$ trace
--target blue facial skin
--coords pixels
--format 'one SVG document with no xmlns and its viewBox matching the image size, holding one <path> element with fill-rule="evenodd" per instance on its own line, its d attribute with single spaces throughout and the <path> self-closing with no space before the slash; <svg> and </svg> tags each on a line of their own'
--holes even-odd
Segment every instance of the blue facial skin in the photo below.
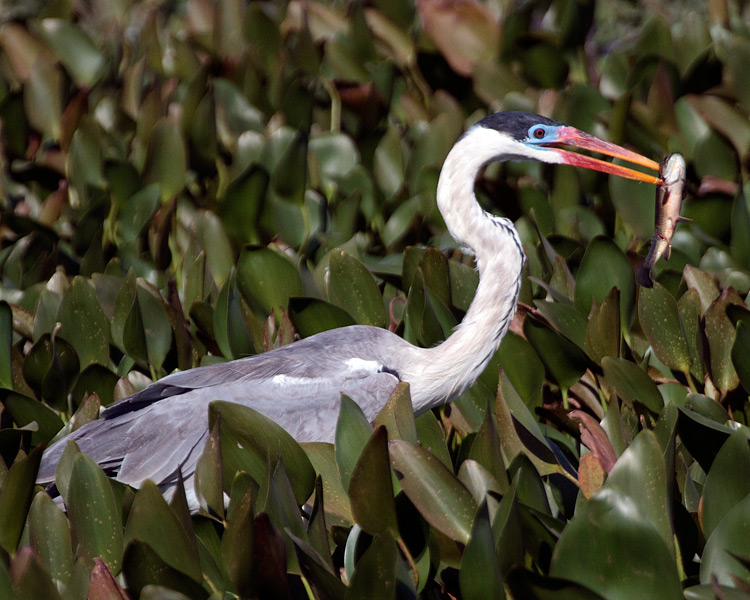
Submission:
<svg viewBox="0 0 750 600">
<path fill-rule="evenodd" d="M 536 147 L 541 146 L 555 142 L 559 139 L 559 128 L 556 126 L 541 124 L 536 124 L 528 129 L 528 138 L 524 143 L 528 145 Z"/>
</svg>

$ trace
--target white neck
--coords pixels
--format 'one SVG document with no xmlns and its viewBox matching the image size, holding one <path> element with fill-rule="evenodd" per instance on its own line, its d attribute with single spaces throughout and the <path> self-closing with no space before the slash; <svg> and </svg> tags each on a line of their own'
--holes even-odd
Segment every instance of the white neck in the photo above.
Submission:
<svg viewBox="0 0 750 600">
<path fill-rule="evenodd" d="M 475 131 L 459 140 L 447 157 L 440 175 L 437 191 L 437 203 L 450 233 L 459 243 L 470 248 L 475 255 L 480 281 L 474 298 L 463 320 L 448 339 L 438 346 L 427 349 L 416 349 L 419 355 L 414 372 L 402 373 L 406 381 L 419 381 L 419 385 L 412 385 L 412 401 L 417 414 L 454 399 L 476 381 L 497 349 L 510 324 L 515 311 L 525 256 L 517 233 L 510 220 L 490 215 L 478 205 L 474 192 L 474 183 L 479 170 L 488 162 L 507 153 L 497 132 L 489 130 L 486 134 Z"/>
</svg>

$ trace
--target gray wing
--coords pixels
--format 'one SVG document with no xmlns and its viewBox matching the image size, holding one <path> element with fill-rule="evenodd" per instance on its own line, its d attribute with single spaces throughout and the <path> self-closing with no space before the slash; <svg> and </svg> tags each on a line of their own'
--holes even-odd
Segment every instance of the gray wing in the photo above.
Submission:
<svg viewBox="0 0 750 600">
<path fill-rule="evenodd" d="M 363 327 L 351 327 L 321 334 L 258 356 L 194 369 L 168 376 L 105 410 L 102 417 L 60 440 L 45 452 L 37 479 L 41 483 L 53 482 L 56 465 L 68 440 L 75 440 L 83 451 L 119 480 L 135 486 L 150 478 L 164 490 L 174 484 L 179 470 L 188 484 L 208 435 L 208 404 L 216 399 L 235 402 L 251 407 L 276 421 L 299 441 L 333 441 L 341 393 L 349 395 L 361 406 L 368 419 L 373 420 L 388 398 L 399 379 L 396 367 L 405 341 L 382 329 Z M 380 359 L 381 355 L 389 356 L 388 365 Z"/>
</svg>

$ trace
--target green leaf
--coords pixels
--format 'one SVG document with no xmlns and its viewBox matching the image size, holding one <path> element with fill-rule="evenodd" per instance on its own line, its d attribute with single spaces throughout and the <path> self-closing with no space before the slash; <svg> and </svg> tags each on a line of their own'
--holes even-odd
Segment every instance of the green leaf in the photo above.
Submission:
<svg viewBox="0 0 750 600">
<path fill-rule="evenodd" d="M 73 555 L 69 525 L 64 513 L 57 507 L 49 495 L 45 493 L 39 493 L 34 496 L 28 516 L 29 542 L 49 574 L 55 579 L 67 586 L 73 571 Z"/>
<path fill-rule="evenodd" d="M 169 566 L 159 556 L 147 543 L 135 539 L 126 547 L 123 559 L 123 572 L 129 593 L 139 596 L 146 585 L 158 585 L 180 593 L 189 598 L 201 600 L 209 597 L 208 592 L 190 578 Z"/>
<path fill-rule="evenodd" d="M 639 292 L 638 315 L 641 326 L 656 355 L 667 367 L 683 372 L 688 372 L 692 362 L 687 342 L 680 319 L 677 303 L 669 292 L 656 281 L 652 289 L 641 287 Z"/>
<path fill-rule="evenodd" d="M 750 492 L 750 437 L 745 429 L 741 429 L 734 432 L 723 445 L 716 456 L 704 482 L 703 491 L 701 517 L 701 523 L 705 537 L 709 539 L 713 532 L 727 513 L 743 500 Z"/>
<path fill-rule="evenodd" d="M 224 500 L 223 471 L 221 451 L 221 437 L 220 433 L 221 419 L 219 415 L 211 428 L 207 442 L 195 468 L 195 490 L 202 509 L 221 518 L 224 516 Z"/>
<path fill-rule="evenodd" d="M 334 445 L 329 443 L 316 442 L 303 444 L 303 447 L 315 469 L 316 473 L 321 476 L 326 508 L 326 517 L 329 527 L 336 522 L 350 526 L 354 521 L 351 510 L 348 494 L 342 483 L 336 460 Z"/>
<path fill-rule="evenodd" d="M 340 405 L 335 434 L 335 454 L 342 484 L 345 490 L 349 489 L 352 474 L 362 452 L 368 440 L 372 434 L 372 428 L 363 411 L 353 400 L 344 394 L 340 396 Z"/>
<path fill-rule="evenodd" d="M 41 460 L 43 447 L 37 447 L 27 456 L 20 452 L 4 477 L 0 491 L 0 547 L 9 554 L 14 554 L 19 543 L 28 511 L 31 504 L 36 474 Z"/>
<path fill-rule="evenodd" d="M 97 81 L 102 74 L 105 60 L 100 51 L 79 25 L 60 19 L 47 18 L 40 21 L 35 30 L 53 50 L 79 87 L 91 88 Z"/>
<path fill-rule="evenodd" d="M 374 428 L 383 425 L 387 428 L 388 440 L 400 439 L 417 444 L 417 431 L 411 398 L 409 384 L 401 381 L 394 389 L 390 397 L 373 422 Z"/>
<path fill-rule="evenodd" d="M 295 498 L 300 506 L 308 499 L 314 486 L 315 473 L 304 451 L 291 436 L 272 420 L 251 408 L 231 402 L 215 401 L 209 405 L 209 425 L 212 430 L 221 414 L 221 450 L 223 465 L 224 489 L 234 478 L 234 473 L 239 470 L 247 472 L 257 482 L 262 482 L 266 477 L 269 465 L 276 465 L 279 455 L 283 457 L 286 470 L 289 474 Z"/>
<path fill-rule="evenodd" d="M 56 586 L 46 571 L 40 559 L 31 548 L 23 546 L 15 556 L 10 567 L 10 574 L 14 581 L 15 590 L 7 597 L 22 600 L 36 600 L 42 598 L 52 600 L 59 600 L 60 596 Z"/>
<path fill-rule="evenodd" d="M 649 522 L 659 534 L 670 552 L 674 555 L 674 534 L 672 530 L 666 468 L 662 450 L 653 432 L 645 430 L 638 434 L 630 445 L 619 458 L 607 478 L 604 488 L 614 488 L 635 504 L 639 518 Z"/>
<path fill-rule="evenodd" d="M 252 489 L 247 489 L 240 499 L 234 504 L 221 540 L 221 552 L 224 565 L 234 586 L 241 597 L 249 597 L 253 595 L 255 584 L 253 573 L 253 552 L 254 534 L 253 495 Z"/>
<path fill-rule="evenodd" d="M 459 574 L 459 582 L 462 598 L 468 600 L 494 598 L 500 599 L 505 598 L 502 580 L 495 551 L 495 543 L 486 502 L 480 505 L 472 525 L 471 535 L 463 554 Z"/>
<path fill-rule="evenodd" d="M 611 357 L 607 357 L 601 360 L 605 378 L 614 388 L 617 394 L 626 404 L 632 407 L 635 403 L 639 403 L 655 413 L 660 413 L 664 405 L 664 400 L 649 375 L 635 364 L 627 360 Z"/>
<path fill-rule="evenodd" d="M 700 574 L 700 582 L 704 584 L 712 583 L 712 577 L 716 576 L 719 584 L 733 586 L 732 575 L 743 581 L 748 578 L 748 570 L 735 556 L 750 556 L 750 522 L 747 517 L 750 512 L 750 493 L 743 499 L 727 512 L 715 527 L 707 541 L 701 557 Z"/>
<path fill-rule="evenodd" d="M 565 578 L 555 578 L 546 576 L 542 574 L 514 567 L 506 576 L 505 583 L 515 598 L 522 598 L 526 600 L 604 600 L 604 598 L 584 587 Z"/>
<path fill-rule="evenodd" d="M 420 447 L 401 440 L 396 440 L 389 443 L 391 462 L 404 492 L 426 520 L 435 528 L 452 539 L 465 544 L 469 541 L 476 504 L 469 492 L 450 470 L 432 454 Z"/>
<path fill-rule="evenodd" d="M 144 331 L 148 360 L 153 369 L 159 371 L 172 345 L 172 328 L 161 296 L 158 291 L 144 280 L 139 280 L 136 291 Z"/>
<path fill-rule="evenodd" d="M 129 512 L 128 519 L 125 529 L 123 543 L 126 546 L 135 540 L 147 543 L 163 562 L 172 568 L 192 578 L 198 583 L 202 582 L 201 567 L 195 542 L 189 536 L 167 504 L 157 486 L 147 479 L 141 486 L 136 494 Z"/>
<path fill-rule="evenodd" d="M 575 291 L 575 303 L 579 310 L 585 314 L 589 313 L 594 303 L 599 305 L 610 292 L 614 286 L 620 291 L 620 312 L 623 328 L 627 328 L 632 319 L 635 302 L 635 282 L 632 268 L 627 258 L 611 239 L 598 236 L 591 240 L 582 259 L 576 278 Z"/>
<path fill-rule="evenodd" d="M 387 530 L 394 536 L 398 536 L 398 526 L 395 505 L 393 499 L 393 490 L 388 449 L 388 435 L 385 427 L 381 425 L 373 433 L 363 449 L 352 473 L 349 485 L 349 494 L 353 515 L 357 523 L 369 534 L 375 535 Z"/>
<path fill-rule="evenodd" d="M 369 325 L 384 327 L 386 323 L 386 313 L 380 292 L 374 278 L 367 268 L 359 260 L 343 251 L 334 250 L 330 252 L 329 269 L 329 276 L 327 282 L 327 291 L 329 300 L 348 312 L 358 324 Z"/>
<path fill-rule="evenodd" d="M 619 357 L 620 351 L 621 328 L 620 305 L 620 294 L 618 289 L 613 287 L 599 305 L 592 309 L 586 328 L 585 348 L 590 358 L 600 365 L 603 358 L 608 356 Z"/>
<path fill-rule="evenodd" d="M 735 339 L 735 328 L 725 312 L 730 301 L 726 291 L 709 306 L 704 316 L 705 324 L 704 330 L 708 346 L 709 364 L 709 372 L 714 385 L 724 394 L 733 389 L 739 384 L 739 379 L 732 362 L 731 355 Z"/>
<path fill-rule="evenodd" d="M 109 363 L 109 324 L 96 296 L 94 288 L 87 280 L 80 276 L 76 276 L 65 293 L 62 300 L 56 317 L 61 324 L 58 335 L 70 343 L 75 350 L 82 367 L 97 363 L 106 367 Z"/>
<path fill-rule="evenodd" d="M 578 381 L 588 368 L 588 360 L 583 351 L 571 341 L 563 337 L 530 315 L 524 319 L 523 331 L 526 337 L 534 348 L 544 364 L 551 377 L 563 388 L 567 389 Z"/>
<path fill-rule="evenodd" d="M 303 339 L 320 332 L 356 324 L 354 320 L 346 311 L 335 305 L 316 298 L 298 297 L 290 297 L 289 302 L 289 316 L 296 330 Z"/>
<path fill-rule="evenodd" d="M 693 411 L 678 406 L 679 413 L 678 418 L 678 433 L 683 444 L 700 465 L 704 472 L 709 472 L 713 462 L 720 449 L 733 431 L 728 426 L 720 424 Z"/>
<path fill-rule="evenodd" d="M 286 308 L 291 296 L 301 296 L 303 292 L 301 278 L 298 270 L 290 260 L 270 248 L 246 245 L 242 250 L 237 267 L 237 285 L 243 297 L 253 309 L 264 315 L 268 315 L 276 308 Z"/>
<path fill-rule="evenodd" d="M 260 217 L 264 205 L 269 182 L 269 178 L 266 172 L 258 168 L 252 168 L 247 174 L 231 183 L 217 209 L 217 213 L 230 236 L 239 243 L 259 244 L 262 240 L 258 229 Z"/>
<path fill-rule="evenodd" d="M 373 174 L 378 185 L 383 192 L 386 199 L 392 198 L 401 188 L 404 182 L 404 162 L 401 144 L 401 134 L 396 126 L 391 126 L 379 142 L 373 157 Z"/>
<path fill-rule="evenodd" d="M 123 537 L 120 512 L 116 504 L 114 495 L 109 481 L 99 466 L 84 454 L 80 453 L 75 456 L 65 499 L 71 528 L 73 543 L 77 556 L 89 560 L 98 557 L 102 558 L 114 574 L 119 573 L 122 559 Z"/>
<path fill-rule="evenodd" d="M 498 350 L 501 365 L 514 387 L 529 407 L 535 407 L 542 405 L 542 392 L 544 376 L 544 365 L 532 345 L 528 340 L 510 330 L 503 339 Z"/>
<path fill-rule="evenodd" d="M 161 197 L 163 202 L 170 199 L 184 189 L 187 165 L 185 145 L 180 128 L 170 120 L 163 118 L 157 122 L 150 134 L 144 167 L 143 176 L 144 182 L 148 184 L 159 183 Z"/>
<path fill-rule="evenodd" d="M 54 335 L 44 334 L 29 351 L 23 364 L 23 374 L 26 381 L 47 404 L 65 412 L 68 408 L 67 401 L 68 392 L 79 371 L 79 362 L 75 351 L 71 345 Z"/>
<path fill-rule="evenodd" d="M 576 514 L 563 531 L 553 551 L 549 574 L 555 577 L 562 577 L 585 586 L 609 600 L 628 600 L 636 597 L 641 598 L 672 600 L 681 597 L 681 588 L 675 563 L 667 546 L 657 530 L 639 514 L 638 507 L 633 500 L 613 487 L 605 487 L 591 499 L 577 507 Z"/>
<path fill-rule="evenodd" d="M 387 531 L 377 535 L 357 563 L 346 594 L 347 599 L 367 598 L 374 600 L 391 600 L 397 597 L 397 587 L 396 574 L 398 555 L 398 548 L 392 536 Z"/>
<path fill-rule="evenodd" d="M 508 490 L 509 484 L 501 448 L 502 448 L 493 413 L 488 406 L 481 426 L 473 440 L 469 451 L 468 458 L 474 460 L 488 470 L 500 486 L 500 490 L 503 494 Z"/>
<path fill-rule="evenodd" d="M 734 201 L 731 223 L 731 250 L 733 258 L 746 269 L 750 269 L 750 209 L 746 195 L 744 186 L 740 185 Z"/>
<path fill-rule="evenodd" d="M 740 321 L 737 325 L 735 336 L 735 341 L 732 347 L 731 356 L 734 367 L 745 391 L 750 391 L 750 328 L 744 322 Z"/>
<path fill-rule="evenodd" d="M 34 445 L 49 442 L 63 426 L 63 422 L 55 412 L 40 402 L 13 392 L 0 393 L 4 407 L 18 427 L 23 427 L 35 422 L 38 426 L 37 430 L 32 432 L 31 440 Z"/>
<path fill-rule="evenodd" d="M 0 303 L 0 388 L 13 389 L 12 376 L 12 360 L 13 320 L 12 311 L 9 304 L 3 300 Z"/>
</svg>

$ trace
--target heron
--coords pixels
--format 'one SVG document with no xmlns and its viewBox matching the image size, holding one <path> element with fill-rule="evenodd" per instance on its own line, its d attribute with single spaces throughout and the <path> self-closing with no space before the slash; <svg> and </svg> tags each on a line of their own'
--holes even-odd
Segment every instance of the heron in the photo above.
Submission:
<svg viewBox="0 0 750 600">
<path fill-rule="evenodd" d="M 475 296 L 462 321 L 441 344 L 429 348 L 416 347 L 390 331 L 379 327 L 356 325 L 326 331 L 258 355 L 173 373 L 104 409 L 100 417 L 57 441 L 44 452 L 37 479 L 39 484 L 53 484 L 57 464 L 68 441 L 73 439 L 83 452 L 99 464 L 109 476 L 137 488 L 146 480 L 152 480 L 168 498 L 182 476 L 190 510 L 200 509 L 194 487 L 195 467 L 209 437 L 208 404 L 216 400 L 235 402 L 250 407 L 274 420 L 299 442 L 318 441 L 331 442 L 334 438 L 341 393 L 353 399 L 372 422 L 399 382 L 409 382 L 415 416 L 455 399 L 474 383 L 494 355 L 510 325 L 516 309 L 526 257 L 518 234 L 511 220 L 486 212 L 476 200 L 474 187 L 481 170 L 492 161 L 533 160 L 551 164 L 566 164 L 653 184 L 662 183 L 657 176 L 574 151 L 575 149 L 598 153 L 658 172 L 659 164 L 639 154 L 549 118 L 524 112 L 509 111 L 491 114 L 467 129 L 448 153 L 441 171 L 436 192 L 437 204 L 451 236 L 475 257 L 479 280 Z"/>
</svg>

